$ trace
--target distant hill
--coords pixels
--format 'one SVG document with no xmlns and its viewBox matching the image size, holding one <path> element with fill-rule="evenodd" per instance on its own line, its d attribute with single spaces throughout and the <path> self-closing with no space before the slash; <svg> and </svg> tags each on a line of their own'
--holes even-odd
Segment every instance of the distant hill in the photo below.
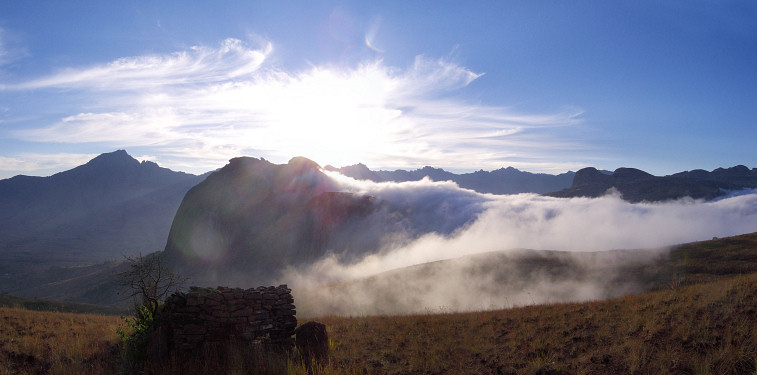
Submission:
<svg viewBox="0 0 757 375">
<path fill-rule="evenodd" d="M 585 168 L 578 171 L 574 177 L 572 185 L 568 188 L 547 194 L 554 197 L 598 197 L 606 194 L 609 189 L 613 188 L 619 192 L 624 200 L 632 202 L 673 200 L 685 197 L 710 200 L 726 195 L 730 191 L 751 188 L 757 188 L 757 168 L 751 169 L 740 165 L 727 169 L 719 168 L 709 172 L 702 170 L 686 171 L 667 176 L 655 176 L 640 170 L 632 168 L 619 168 L 609 175 L 594 168 Z"/>
<path fill-rule="evenodd" d="M 124 261 L 110 261 L 97 264 L 76 266 L 27 267 L 23 265 L 17 265 L 14 269 L 6 268 L 0 276 L 0 294 L 6 294 L 35 299 L 102 305 L 129 307 L 132 302 L 116 283 L 116 274 L 127 270 L 128 264 Z"/>
<path fill-rule="evenodd" d="M 79 313 L 83 313 L 109 315 L 115 315 L 124 314 L 129 311 L 125 308 L 120 308 L 108 306 L 97 305 L 43 300 L 23 298 L 4 294 L 0 294 L 0 307 L 22 308 L 28 310 Z"/>
<path fill-rule="evenodd" d="M 61 265 L 90 264 L 120 258 L 122 254 L 150 253 L 162 248 L 170 228 L 171 221 L 185 193 L 193 186 L 200 182 L 204 177 L 169 170 L 149 161 L 138 162 L 123 150 L 101 155 L 78 167 L 47 177 L 18 176 L 0 181 L 0 263 L 39 263 Z"/>
<path fill-rule="evenodd" d="M 501 194 L 536 193 L 543 194 L 563 189 L 570 186 L 575 173 L 571 171 L 556 175 L 526 172 L 510 167 L 497 169 L 489 172 L 481 170 L 472 173 L 456 174 L 437 168 L 427 166 L 416 170 L 373 171 L 363 164 L 354 165 L 338 168 L 327 166 L 323 169 L 338 172 L 346 176 L 361 180 L 368 180 L 376 182 L 386 182 L 390 181 L 397 182 L 415 181 L 428 177 L 435 181 L 454 181 L 461 187 L 482 193 Z"/>
<path fill-rule="evenodd" d="M 648 291 L 654 288 L 663 271 L 658 262 L 668 254 L 662 250 L 623 250 L 592 252 L 572 252 L 540 250 L 511 249 L 494 252 L 477 254 L 405 267 L 370 276 L 312 288 L 294 289 L 295 298 L 298 302 L 298 311 L 307 316 L 341 315 L 416 314 L 431 311 L 474 311 L 537 304 L 599 300 Z"/>
</svg>

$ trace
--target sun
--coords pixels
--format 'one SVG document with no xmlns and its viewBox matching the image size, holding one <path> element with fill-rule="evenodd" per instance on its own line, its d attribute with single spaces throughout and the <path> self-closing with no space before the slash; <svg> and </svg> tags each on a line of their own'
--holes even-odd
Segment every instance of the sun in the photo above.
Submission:
<svg viewBox="0 0 757 375">
<path fill-rule="evenodd" d="M 284 80 L 277 80 L 265 85 L 265 94 L 250 91 L 248 100 L 255 103 L 257 115 L 256 121 L 263 125 L 259 129 L 253 126 L 247 136 L 250 143 L 276 151 L 283 155 L 299 155 L 307 157 L 321 164 L 345 165 L 369 159 L 371 155 L 387 153 L 393 147 L 394 139 L 403 126 L 402 111 L 391 106 L 387 99 L 393 87 L 390 78 L 374 70 L 343 72 L 332 69 L 314 69 L 307 73 Z M 259 81 L 255 86 L 256 90 L 261 87 Z"/>
</svg>

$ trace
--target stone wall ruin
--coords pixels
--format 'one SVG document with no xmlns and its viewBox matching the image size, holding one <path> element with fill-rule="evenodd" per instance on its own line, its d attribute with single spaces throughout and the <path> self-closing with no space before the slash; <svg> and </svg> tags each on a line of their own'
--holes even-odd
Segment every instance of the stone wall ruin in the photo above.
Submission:
<svg viewBox="0 0 757 375">
<path fill-rule="evenodd" d="M 167 299 L 163 312 L 166 319 L 167 327 L 166 337 L 168 351 L 196 352 L 213 345 L 221 345 L 231 342 L 258 343 L 291 349 L 293 345 L 292 335 L 297 323 L 291 290 L 285 285 L 247 289 L 220 287 L 216 289 L 193 287 L 186 293 L 176 292 Z"/>
</svg>

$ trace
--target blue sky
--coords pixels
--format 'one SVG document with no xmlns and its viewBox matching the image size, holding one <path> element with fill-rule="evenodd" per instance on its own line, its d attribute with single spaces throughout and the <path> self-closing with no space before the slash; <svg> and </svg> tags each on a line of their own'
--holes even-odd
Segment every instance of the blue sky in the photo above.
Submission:
<svg viewBox="0 0 757 375">
<path fill-rule="evenodd" d="M 79 165 L 101 153 L 125 148 L 132 156 L 176 170 L 200 173 L 223 166 L 229 158 L 246 155 L 283 163 L 293 156 L 304 155 L 323 165 L 342 166 L 362 162 L 374 169 L 416 168 L 429 165 L 460 172 L 509 166 L 533 172 L 559 173 L 588 166 L 612 170 L 619 167 L 635 167 L 660 175 L 697 168 L 711 169 L 741 164 L 756 168 L 757 110 L 757 3 L 746 1 L 575 1 L 492 1 L 300 2 L 56 1 L 40 2 L 8 1 L 0 3 L 0 179 L 19 174 L 47 175 Z"/>
</svg>

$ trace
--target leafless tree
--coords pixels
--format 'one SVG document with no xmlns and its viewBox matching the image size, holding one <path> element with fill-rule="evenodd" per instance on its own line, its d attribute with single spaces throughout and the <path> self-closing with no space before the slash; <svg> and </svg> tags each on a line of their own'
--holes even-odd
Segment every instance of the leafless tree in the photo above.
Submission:
<svg viewBox="0 0 757 375">
<path fill-rule="evenodd" d="M 131 298 L 136 303 L 146 307 L 153 317 L 155 316 L 160 302 L 173 292 L 181 288 L 187 279 L 176 273 L 170 271 L 164 263 L 160 253 L 153 253 L 146 256 L 139 255 L 136 257 L 125 257 L 128 267 L 125 271 L 121 272 L 117 275 L 117 283 L 126 289 L 126 298 Z"/>
</svg>

